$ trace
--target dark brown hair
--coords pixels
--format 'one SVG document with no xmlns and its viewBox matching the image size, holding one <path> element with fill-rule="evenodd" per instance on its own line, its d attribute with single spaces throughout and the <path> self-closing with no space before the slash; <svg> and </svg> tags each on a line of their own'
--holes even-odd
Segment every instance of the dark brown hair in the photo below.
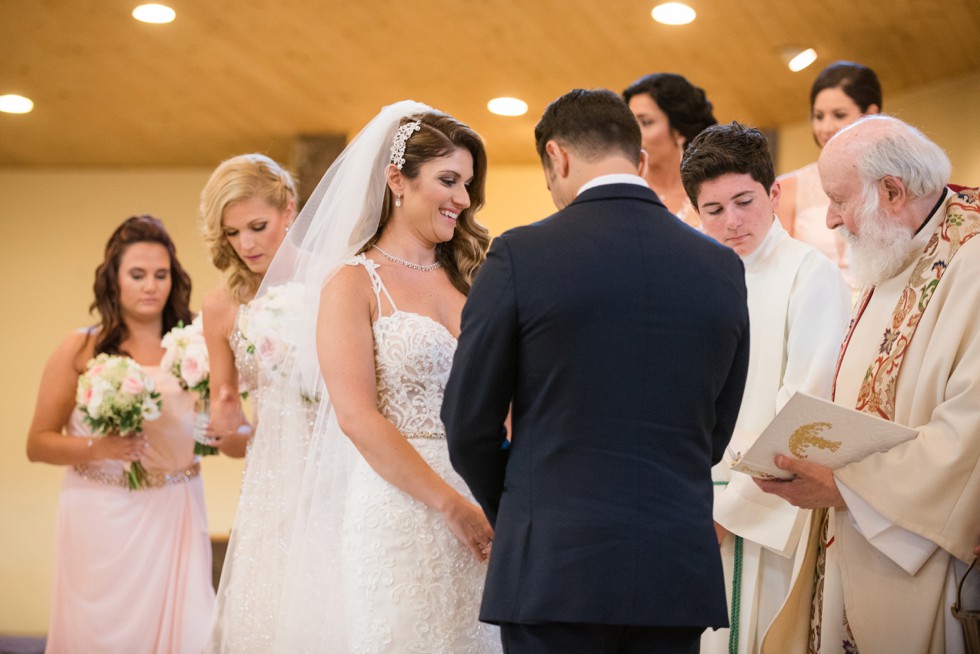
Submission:
<svg viewBox="0 0 980 654">
<path fill-rule="evenodd" d="M 812 86 L 810 96 L 810 107 L 812 112 L 816 97 L 822 91 L 829 88 L 838 88 L 856 103 L 862 114 L 866 113 L 871 105 L 876 105 L 880 112 L 882 108 L 882 88 L 877 76 L 873 70 L 861 64 L 848 61 L 836 61 L 823 69 L 818 75 Z"/>
<path fill-rule="evenodd" d="M 620 153 L 638 166 L 641 158 L 641 136 L 638 124 L 623 99 L 611 91 L 603 89 L 588 90 L 576 88 L 550 103 L 535 128 L 535 145 L 542 162 L 546 163 L 546 143 L 552 140 L 573 149 L 581 156 L 590 160 Z"/>
<path fill-rule="evenodd" d="M 128 217 L 113 233 L 106 245 L 104 260 L 96 269 L 93 289 L 95 297 L 89 311 L 97 311 L 101 319 L 100 328 L 95 335 L 95 354 L 127 354 L 119 348 L 128 335 L 128 329 L 123 319 L 120 303 L 120 291 L 118 278 L 120 261 L 128 247 L 136 243 L 157 243 L 166 248 L 170 258 L 171 290 L 163 310 L 161 337 L 181 322 L 188 324 L 194 319 L 189 307 L 191 280 L 176 258 L 176 248 L 160 220 L 148 215 Z"/>
<path fill-rule="evenodd" d="M 633 96 L 640 94 L 649 95 L 657 105 L 667 116 L 670 128 L 677 131 L 685 140 L 685 145 L 689 145 L 697 134 L 712 125 L 717 124 L 712 105 L 707 99 L 704 90 L 694 85 L 681 75 L 672 73 L 655 73 L 639 78 L 622 93 L 627 104 Z"/>
<path fill-rule="evenodd" d="M 759 130 L 733 122 L 731 124 L 710 126 L 695 137 L 686 150 L 681 163 L 681 176 L 685 191 L 696 209 L 702 184 L 726 174 L 748 174 L 768 192 L 772 187 L 775 180 L 774 167 L 767 139 Z"/>
<path fill-rule="evenodd" d="M 433 159 L 448 156 L 460 148 L 466 149 L 473 158 L 473 177 L 467 188 L 470 205 L 459 214 L 453 239 L 436 245 L 436 257 L 448 274 L 454 286 L 464 295 L 468 293 L 477 272 L 485 258 L 490 242 L 489 231 L 473 217 L 484 205 L 487 162 L 485 147 L 479 135 L 469 127 L 448 115 L 438 112 L 429 112 L 416 116 L 410 116 L 401 120 L 400 125 L 419 120 L 421 129 L 411 134 L 405 143 L 404 162 L 401 169 L 402 175 L 409 179 L 416 179 L 423 164 Z M 386 186 L 380 221 L 375 234 L 360 251 L 366 252 L 378 241 L 392 214 L 394 199 L 390 188 Z"/>
</svg>

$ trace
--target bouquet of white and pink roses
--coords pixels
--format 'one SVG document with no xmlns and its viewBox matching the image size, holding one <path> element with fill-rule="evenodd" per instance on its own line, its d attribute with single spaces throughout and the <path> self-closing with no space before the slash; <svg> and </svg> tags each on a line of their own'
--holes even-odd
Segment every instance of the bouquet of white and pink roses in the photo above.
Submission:
<svg viewBox="0 0 980 654">
<path fill-rule="evenodd" d="M 92 428 L 94 435 L 104 436 L 113 432 L 124 436 L 132 436 L 141 433 L 144 420 L 151 421 L 159 418 L 162 404 L 153 381 L 134 360 L 126 356 L 110 355 L 102 353 L 87 363 L 86 370 L 79 378 L 76 396 L 77 404 L 83 415 L 83 422 Z M 127 475 L 130 490 L 135 490 L 145 485 L 146 472 L 141 463 L 137 461 L 128 465 Z"/>
<path fill-rule="evenodd" d="M 248 353 L 254 356 L 263 374 L 271 377 L 287 375 L 291 371 L 296 348 L 290 340 L 298 335 L 300 328 L 301 304 L 303 300 L 303 285 L 291 282 L 269 288 L 265 293 L 251 302 L 239 321 L 239 329 L 248 344 L 247 349 Z M 315 403 L 318 399 L 301 394 L 302 399 L 308 403 Z"/>
<path fill-rule="evenodd" d="M 174 376 L 184 390 L 192 391 L 198 393 L 197 412 L 194 431 L 194 453 L 203 456 L 217 454 L 218 449 L 208 444 L 203 430 L 210 420 L 209 411 L 209 358 L 203 334 L 202 320 L 200 313 L 189 326 L 184 326 L 181 322 L 164 336 L 161 343 L 165 350 L 160 366 Z"/>
<path fill-rule="evenodd" d="M 282 285 L 271 287 L 261 296 L 252 301 L 240 319 L 239 328 L 248 343 L 248 352 L 254 355 L 265 374 L 286 372 L 295 348 L 284 339 L 284 334 L 295 333 L 300 312 L 299 308 L 302 297 L 302 285 L 295 283 L 287 283 Z"/>
</svg>

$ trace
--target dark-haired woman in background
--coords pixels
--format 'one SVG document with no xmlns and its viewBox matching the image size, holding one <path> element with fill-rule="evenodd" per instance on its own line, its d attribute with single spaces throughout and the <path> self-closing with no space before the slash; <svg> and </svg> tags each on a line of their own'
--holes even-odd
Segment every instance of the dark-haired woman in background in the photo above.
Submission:
<svg viewBox="0 0 980 654">
<path fill-rule="evenodd" d="M 822 149 L 832 136 L 864 115 L 880 113 L 882 105 L 882 92 L 880 83 L 873 70 L 860 64 L 844 61 L 837 61 L 824 68 L 813 83 L 810 94 L 811 122 L 815 142 Z M 848 258 L 843 237 L 827 227 L 826 217 L 829 200 L 823 190 L 815 162 L 780 177 L 781 195 L 778 217 L 791 236 L 812 245 L 838 264 L 847 278 Z"/>
<path fill-rule="evenodd" d="M 700 229 L 700 220 L 685 191 L 680 177 L 680 163 L 687 145 L 705 128 L 717 123 L 704 91 L 680 75 L 671 73 L 656 73 L 639 78 L 622 93 L 641 129 L 642 146 L 648 155 L 645 179 L 668 209 L 687 224 Z"/>
<path fill-rule="evenodd" d="M 193 450 L 194 396 L 180 388 L 175 378 L 159 368 L 162 336 L 179 322 L 190 323 L 190 279 L 176 258 L 175 247 L 160 221 L 147 215 L 127 219 L 116 229 L 106 245 L 104 262 L 96 269 L 93 308 L 101 317 L 97 326 L 72 332 L 52 354 L 44 371 L 26 448 L 29 460 L 67 466 L 56 526 L 56 556 L 47 652 L 124 652 L 131 653 L 198 652 L 203 646 L 214 598 L 211 582 L 211 553 L 201 478 Z M 76 406 L 76 385 L 89 360 L 101 353 L 130 356 L 153 378 L 163 401 L 160 418 L 144 424 L 141 437 L 106 436 L 95 439 Z M 147 488 L 129 491 L 123 465 L 139 460 L 147 470 Z"/>
</svg>

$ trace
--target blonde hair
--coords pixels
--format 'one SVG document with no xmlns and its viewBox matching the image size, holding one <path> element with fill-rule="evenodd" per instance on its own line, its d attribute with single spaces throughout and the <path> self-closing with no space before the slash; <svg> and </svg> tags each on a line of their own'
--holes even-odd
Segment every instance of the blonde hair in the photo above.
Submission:
<svg viewBox="0 0 980 654">
<path fill-rule="evenodd" d="M 232 296 L 241 303 L 256 293 L 262 277 L 251 271 L 231 246 L 225 235 L 222 222 L 224 210 L 231 204 L 257 197 L 261 198 L 280 211 L 284 211 L 297 196 L 293 178 L 278 163 L 265 155 L 253 153 L 236 156 L 221 163 L 214 171 L 202 191 L 199 210 L 201 219 L 200 229 L 214 265 L 223 272 L 224 281 Z"/>
<path fill-rule="evenodd" d="M 473 158 L 474 176 L 467 188 L 471 205 L 459 214 L 453 238 L 447 242 L 437 244 L 436 257 L 448 274 L 455 287 L 464 295 L 468 293 L 477 272 L 485 259 L 490 242 L 489 231 L 475 220 L 474 216 L 484 204 L 487 161 L 485 147 L 479 135 L 466 125 L 447 115 L 437 112 L 402 118 L 402 125 L 418 120 L 422 122 L 420 131 L 411 134 L 407 140 L 404 155 L 405 162 L 401 169 L 402 176 L 415 180 L 422 164 L 433 159 L 450 155 L 458 149 L 465 148 Z M 395 201 L 390 188 L 386 186 L 381 218 L 376 233 L 360 251 L 367 251 L 378 241 L 390 218 Z"/>
</svg>

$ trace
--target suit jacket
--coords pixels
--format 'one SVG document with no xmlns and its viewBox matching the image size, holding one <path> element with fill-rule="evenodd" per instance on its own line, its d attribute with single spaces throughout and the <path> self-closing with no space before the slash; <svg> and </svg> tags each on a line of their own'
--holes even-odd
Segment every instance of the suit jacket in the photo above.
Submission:
<svg viewBox="0 0 980 654">
<path fill-rule="evenodd" d="M 656 626 L 728 626 L 719 548 L 713 527 L 711 466 L 721 459 L 738 414 L 748 362 L 748 318 L 743 268 L 737 254 L 681 223 L 646 187 L 619 183 L 589 188 L 566 208 L 540 222 L 511 230 L 495 240 L 464 307 L 460 338 L 442 409 L 452 462 L 496 528 L 481 612 L 482 621 L 519 623 L 562 622 Z M 512 442 L 507 446 L 503 422 L 512 403 Z"/>
</svg>

